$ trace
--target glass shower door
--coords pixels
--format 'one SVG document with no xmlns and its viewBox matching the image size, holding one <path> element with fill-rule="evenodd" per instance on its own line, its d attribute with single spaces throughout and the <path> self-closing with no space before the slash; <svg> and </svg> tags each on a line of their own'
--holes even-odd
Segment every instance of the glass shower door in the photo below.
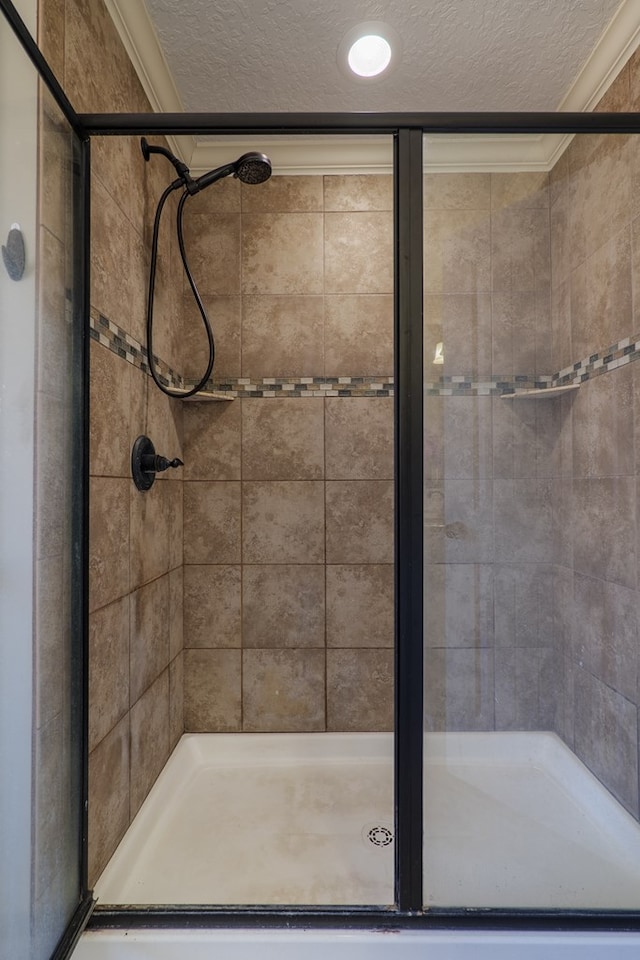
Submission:
<svg viewBox="0 0 640 960">
<path fill-rule="evenodd" d="M 3 251 L 0 272 L 0 840 L 2 859 L 0 898 L 2 951 L 18 960 L 49 960 L 82 901 L 82 681 L 82 506 L 79 494 L 82 483 L 81 367 L 83 338 L 74 257 L 77 236 L 73 205 L 77 181 L 78 142 L 50 96 L 39 85 L 37 76 L 4 17 L 0 15 L 0 228 Z M 28 23 L 35 21 L 35 3 L 18 4 Z"/>
<path fill-rule="evenodd" d="M 633 420 L 636 385 L 632 260 L 634 168 L 638 147 L 634 138 L 584 136 L 572 138 L 518 138 L 516 164 L 513 143 L 499 138 L 426 138 L 424 193 L 425 281 L 424 286 L 425 762 L 425 906 L 566 909 L 638 909 L 640 830 L 638 822 L 637 617 Z M 547 170 L 534 169 L 542 144 L 558 160 Z"/>
</svg>

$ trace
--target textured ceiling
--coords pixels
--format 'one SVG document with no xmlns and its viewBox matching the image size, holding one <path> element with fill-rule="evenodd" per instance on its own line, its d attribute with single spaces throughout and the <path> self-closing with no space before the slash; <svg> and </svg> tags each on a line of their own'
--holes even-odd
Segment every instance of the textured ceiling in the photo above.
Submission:
<svg viewBox="0 0 640 960">
<path fill-rule="evenodd" d="M 618 0 L 374 0 L 145 0 L 186 111 L 238 112 L 287 111 L 509 111 L 556 110 L 619 6 Z M 402 62 L 387 78 L 368 83 L 346 77 L 337 64 L 337 49 L 344 35 L 359 22 L 385 20 L 400 36 L 403 46 Z"/>
</svg>

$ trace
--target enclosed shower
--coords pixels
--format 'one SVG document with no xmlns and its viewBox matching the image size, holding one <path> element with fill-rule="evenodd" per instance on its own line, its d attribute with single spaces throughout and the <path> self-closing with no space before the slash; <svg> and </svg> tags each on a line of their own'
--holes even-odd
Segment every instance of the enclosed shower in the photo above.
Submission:
<svg viewBox="0 0 640 960">
<path fill-rule="evenodd" d="M 27 175 L 18 150 L 32 144 L 31 193 L 18 211 L 12 188 L 1 195 L 9 229 L 19 219 L 26 252 L 24 280 L 2 275 L 4 378 L 2 413 L 5 522 L 20 520 L 3 573 L 3 611 L 12 610 L 11 650 L 2 663 L 4 726 L 17 742 L 3 780 L 16 788 L 8 839 L 21 838 L 10 917 L 27 919 L 30 956 L 48 960 L 68 928 L 144 925 L 365 925 L 371 928 L 508 922 L 634 924 L 639 916 L 638 657 L 638 148 L 637 116 L 546 115 L 538 118 L 411 115 L 204 117 L 155 115 L 104 7 L 66 2 L 63 36 L 48 25 L 43 47 L 67 85 L 75 110 L 30 50 L 50 94 L 33 79 L 29 111 L 2 108 L 16 182 Z M 631 112 L 638 68 L 632 60 L 601 105 Z M 205 137 L 207 163 L 194 164 L 182 135 Z M 152 441 L 133 456 L 154 482 L 135 486 L 132 449 L 141 437 Z M 15 42 L 1 18 L 3 52 Z"/>
<path fill-rule="evenodd" d="M 638 890 L 637 643 L 635 517 L 633 239 L 634 139 L 612 135 L 565 137 L 549 170 L 535 169 L 539 138 L 520 137 L 517 163 L 507 139 L 430 136 L 424 139 L 423 215 L 424 591 L 424 902 L 425 908 L 634 909 Z M 279 171 L 259 189 L 229 180 L 191 201 L 185 216 L 186 246 L 202 276 L 203 301 L 223 322 L 217 366 L 200 399 L 174 409 L 176 447 L 185 461 L 183 496 L 182 714 L 185 732 L 164 767 L 159 760 L 117 849 L 98 825 L 102 854 L 96 861 L 96 896 L 105 904 L 391 905 L 394 897 L 393 643 L 394 508 L 393 179 L 389 174 L 286 176 Z M 196 384 L 207 350 L 185 290 L 181 390 Z M 107 783 L 95 788 L 94 809 L 100 805 Z M 222 266 L 217 249 L 234 253 Z"/>
</svg>

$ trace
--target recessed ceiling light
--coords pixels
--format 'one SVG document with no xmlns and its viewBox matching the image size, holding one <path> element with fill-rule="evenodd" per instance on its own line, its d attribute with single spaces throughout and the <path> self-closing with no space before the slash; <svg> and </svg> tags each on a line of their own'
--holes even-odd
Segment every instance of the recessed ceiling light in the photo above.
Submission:
<svg viewBox="0 0 640 960">
<path fill-rule="evenodd" d="M 401 44 L 399 36 L 388 24 L 380 21 L 368 21 L 360 24 L 348 31 L 341 41 L 338 50 L 338 62 L 343 72 L 353 80 L 369 83 L 386 77 L 397 64 L 400 58 Z"/>
<path fill-rule="evenodd" d="M 390 44 L 384 37 L 374 34 L 369 34 L 359 38 L 353 43 L 348 54 L 348 63 L 352 71 L 359 76 L 366 77 L 374 77 L 383 72 L 389 65 L 392 53 Z"/>
</svg>

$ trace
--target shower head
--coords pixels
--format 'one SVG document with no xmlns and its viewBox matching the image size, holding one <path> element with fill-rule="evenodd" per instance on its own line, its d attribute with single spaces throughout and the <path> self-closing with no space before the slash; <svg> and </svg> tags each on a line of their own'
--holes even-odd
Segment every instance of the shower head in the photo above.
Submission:
<svg viewBox="0 0 640 960">
<path fill-rule="evenodd" d="M 231 174 L 245 184 L 259 184 L 266 181 L 271 176 L 272 170 L 270 160 L 263 154 L 256 152 L 250 152 L 243 155 L 236 161 L 222 166 L 206 173 L 196 179 L 192 178 L 189 168 L 166 148 L 162 146 L 152 145 L 143 137 L 141 141 L 141 148 L 145 161 L 149 161 L 151 154 L 161 154 L 173 164 L 180 178 L 174 185 L 175 189 L 183 184 L 192 195 L 204 189 L 213 183 Z"/>
<path fill-rule="evenodd" d="M 241 156 L 238 160 L 215 169 L 201 176 L 193 181 L 193 186 L 188 186 L 189 192 L 194 193 L 202 190 L 218 180 L 230 175 L 234 176 L 244 183 L 251 184 L 258 184 L 264 182 L 271 176 L 272 170 L 270 161 L 265 155 L 255 152 L 250 152 Z"/>
<path fill-rule="evenodd" d="M 249 152 L 240 157 L 235 164 L 235 175 L 241 182 L 249 184 L 259 184 L 265 181 L 271 177 L 272 171 L 270 160 L 263 154 L 255 152 Z"/>
</svg>

